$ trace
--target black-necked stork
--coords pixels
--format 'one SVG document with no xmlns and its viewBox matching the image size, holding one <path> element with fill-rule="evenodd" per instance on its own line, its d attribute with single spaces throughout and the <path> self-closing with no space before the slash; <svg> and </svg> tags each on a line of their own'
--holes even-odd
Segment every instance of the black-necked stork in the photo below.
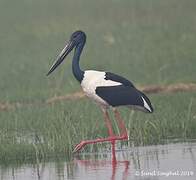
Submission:
<svg viewBox="0 0 196 180">
<path fill-rule="evenodd" d="M 80 31 L 76 31 L 71 35 L 70 39 L 65 46 L 58 56 L 54 63 L 47 74 L 48 75 L 54 71 L 62 62 L 69 53 L 74 49 L 74 54 L 72 64 L 72 70 L 75 77 L 80 83 L 83 90 L 85 94 L 96 102 L 100 107 L 104 115 L 105 123 L 108 129 L 109 137 L 107 138 L 101 138 L 93 140 L 88 140 L 82 141 L 74 147 L 74 152 L 78 151 L 87 144 L 107 141 L 112 142 L 113 151 L 114 149 L 114 145 L 116 140 L 128 140 L 128 136 L 126 128 L 122 119 L 119 112 L 117 111 L 116 107 L 120 106 L 124 106 L 136 109 L 137 110 L 141 110 L 145 112 L 151 113 L 153 112 L 153 108 L 150 101 L 145 94 L 135 88 L 133 84 L 128 80 L 118 75 L 108 72 L 89 70 L 84 71 L 80 69 L 79 62 L 82 51 L 86 41 L 86 36 L 84 32 Z M 120 135 L 116 135 L 113 133 L 111 121 L 107 110 L 110 107 L 112 107 L 117 123 L 120 129 Z"/>
</svg>

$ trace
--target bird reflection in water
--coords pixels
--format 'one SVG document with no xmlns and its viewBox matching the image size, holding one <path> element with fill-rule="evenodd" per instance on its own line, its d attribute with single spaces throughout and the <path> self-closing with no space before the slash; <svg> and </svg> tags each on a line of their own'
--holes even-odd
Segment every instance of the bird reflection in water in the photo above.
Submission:
<svg viewBox="0 0 196 180">
<path fill-rule="evenodd" d="M 95 170 L 97 169 L 110 167 L 111 171 L 111 180 L 115 180 L 117 178 L 116 175 L 119 168 L 122 172 L 122 180 L 127 180 L 129 175 L 129 167 L 130 161 L 126 160 L 120 160 L 122 161 L 117 160 L 115 150 L 115 142 L 113 142 L 112 145 L 112 159 L 110 160 L 106 160 L 92 159 L 94 160 L 81 159 L 81 157 L 79 155 L 75 157 L 74 163 L 79 167 L 85 167 L 85 169 L 90 170 L 96 171 Z"/>
</svg>

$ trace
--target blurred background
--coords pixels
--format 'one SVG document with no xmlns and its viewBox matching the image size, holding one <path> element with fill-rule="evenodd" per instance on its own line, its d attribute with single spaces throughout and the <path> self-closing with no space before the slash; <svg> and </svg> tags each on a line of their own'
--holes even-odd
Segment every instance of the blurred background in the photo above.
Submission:
<svg viewBox="0 0 196 180">
<path fill-rule="evenodd" d="M 18 1 L 0 0 L 0 19 L 1 23 L 0 34 L 1 39 L 0 44 L 0 57 L 1 63 L 0 75 L 1 79 L 0 84 L 1 91 L 0 95 L 1 101 L 32 100 L 36 98 L 44 99 L 54 94 L 64 94 L 79 89 L 78 84 L 74 79 L 70 68 L 71 60 L 71 56 L 69 56 L 68 64 L 60 67 L 56 73 L 47 79 L 45 75 L 56 56 L 63 47 L 65 42 L 73 31 L 80 29 L 86 32 L 87 36 L 87 43 L 82 56 L 81 67 L 84 69 L 90 69 L 105 70 L 115 72 L 124 76 L 138 84 L 167 84 L 177 82 L 195 82 L 196 73 L 195 68 L 196 62 L 195 58 L 196 54 L 195 48 L 196 42 L 195 35 L 196 27 L 195 12 L 196 4 L 194 0 L 187 2 L 183 0 L 169 0 L 161 1 L 151 0 L 147 1 L 143 0 L 127 0 L 123 1 L 117 0 L 99 1 L 85 0 L 81 1 L 71 0 L 59 0 L 55 1 L 49 0 L 22 0 Z"/>
<path fill-rule="evenodd" d="M 0 0 L 0 120 L 0 161 L 5 162 L 20 159 L 21 161 L 54 155 L 66 153 L 70 154 L 74 144 L 78 143 L 80 139 L 93 138 L 107 134 L 104 127 L 101 114 L 97 106 L 87 99 L 67 100 L 48 105 L 44 103 L 50 98 L 56 96 L 62 96 L 80 91 L 80 86 L 73 76 L 71 69 L 71 54 L 66 63 L 60 66 L 50 77 L 46 77 L 46 73 L 72 32 L 82 29 L 87 35 L 87 42 L 81 57 L 80 62 L 82 69 L 92 69 L 109 71 L 123 76 L 132 81 L 136 86 L 155 85 L 168 85 L 178 83 L 196 83 L 196 35 L 196 0 L 182 0 L 98 0 L 55 0 L 20 0 L 16 1 L 8 0 Z M 150 116 L 125 109 L 121 110 L 133 142 L 140 145 L 161 143 L 162 140 L 175 138 L 186 139 L 196 137 L 196 92 L 182 92 L 171 94 L 151 94 L 150 98 L 155 108 L 155 114 Z M 91 147 L 86 151 L 92 151 L 96 146 Z"/>
</svg>

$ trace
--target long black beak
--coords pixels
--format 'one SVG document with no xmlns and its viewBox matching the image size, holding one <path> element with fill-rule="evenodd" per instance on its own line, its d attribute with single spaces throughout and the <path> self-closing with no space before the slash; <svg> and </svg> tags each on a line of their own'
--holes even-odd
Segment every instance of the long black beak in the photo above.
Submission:
<svg viewBox="0 0 196 180">
<path fill-rule="evenodd" d="M 72 41 L 69 41 L 65 46 L 61 52 L 58 56 L 57 58 L 51 67 L 48 73 L 47 72 L 47 76 L 53 72 L 63 61 L 67 55 L 71 52 L 75 45 L 76 44 Z"/>
</svg>

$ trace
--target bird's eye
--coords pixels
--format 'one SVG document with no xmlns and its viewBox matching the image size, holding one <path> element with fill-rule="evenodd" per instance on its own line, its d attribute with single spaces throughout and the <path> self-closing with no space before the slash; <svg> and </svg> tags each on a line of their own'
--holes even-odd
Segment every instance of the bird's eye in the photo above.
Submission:
<svg viewBox="0 0 196 180">
<path fill-rule="evenodd" d="M 73 37 L 74 39 L 77 38 L 77 35 L 74 35 Z"/>
</svg>

